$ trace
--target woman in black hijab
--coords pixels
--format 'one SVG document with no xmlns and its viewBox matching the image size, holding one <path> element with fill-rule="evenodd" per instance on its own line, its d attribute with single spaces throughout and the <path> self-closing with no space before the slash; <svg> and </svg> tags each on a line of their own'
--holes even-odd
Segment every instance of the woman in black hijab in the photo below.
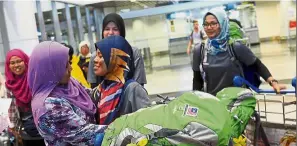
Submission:
<svg viewBox="0 0 297 146">
<path fill-rule="evenodd" d="M 123 18 L 119 15 L 115 13 L 111 13 L 107 15 L 106 15 L 103 20 L 102 31 L 102 39 L 113 35 L 119 35 L 125 38 L 126 33 L 125 32 L 125 24 Z M 133 79 L 140 84 L 143 85 L 147 83 L 146 78 L 144 63 L 141 53 L 139 49 L 135 47 L 132 47 L 133 52 L 134 68 L 134 72 Z M 97 53 L 93 52 L 91 59 L 89 63 L 88 80 L 89 83 L 91 83 L 91 87 L 94 88 L 102 81 L 101 77 L 99 77 L 95 75 L 93 70 L 94 64 L 94 59 Z"/>
</svg>

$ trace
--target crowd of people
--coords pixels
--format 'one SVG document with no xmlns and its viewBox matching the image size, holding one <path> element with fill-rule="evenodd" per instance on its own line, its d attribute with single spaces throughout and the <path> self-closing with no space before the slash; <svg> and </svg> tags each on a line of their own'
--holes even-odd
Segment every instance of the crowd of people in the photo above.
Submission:
<svg viewBox="0 0 297 146">
<path fill-rule="evenodd" d="M 41 141 L 47 146 L 62 145 L 94 145 L 95 141 L 102 135 L 109 124 L 122 115 L 133 113 L 139 109 L 151 106 L 151 102 L 144 86 L 147 83 L 143 59 L 139 49 L 131 46 L 125 38 L 126 34 L 124 21 L 119 14 L 112 13 L 105 16 L 102 27 L 102 39 L 93 44 L 83 40 L 79 45 L 79 54 L 75 55 L 71 45 L 52 41 L 45 41 L 37 44 L 29 58 L 21 49 L 12 49 L 6 54 L 5 71 L 5 79 L 0 76 L 0 97 L 13 98 L 9 111 L 10 124 L 9 129 L 18 140 L 22 139 L 21 131 L 32 137 L 41 137 Z M 266 67 L 253 53 L 248 47 L 240 43 L 229 44 L 229 31 L 228 19 L 224 11 L 214 9 L 206 13 L 202 23 L 204 31 L 198 30 L 198 21 L 194 21 L 194 30 L 190 37 L 187 53 L 192 54 L 193 80 L 193 90 L 203 91 L 214 95 L 221 90 L 227 87 L 233 86 L 233 78 L 241 73 L 239 66 L 230 59 L 229 52 L 230 47 L 234 47 L 235 55 L 241 64 L 255 69 L 258 74 L 278 92 L 286 87 L 277 82 Z M 96 51 L 90 52 L 91 45 L 95 45 Z M 23 143 L 19 140 L 18 143 Z"/>
</svg>

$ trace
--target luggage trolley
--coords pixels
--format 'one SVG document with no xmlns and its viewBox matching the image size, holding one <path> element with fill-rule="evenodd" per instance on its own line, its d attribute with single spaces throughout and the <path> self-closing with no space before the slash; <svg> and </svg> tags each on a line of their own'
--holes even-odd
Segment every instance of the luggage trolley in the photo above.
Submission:
<svg viewBox="0 0 297 146">
<path fill-rule="evenodd" d="M 252 119 L 247 127 L 245 132 L 246 136 L 250 141 L 254 145 L 279 145 L 281 141 L 285 139 L 283 136 L 285 135 L 286 138 L 290 137 L 291 139 L 296 137 L 297 126 L 296 117 L 292 119 L 292 115 L 297 111 L 296 100 L 296 90 L 281 90 L 280 94 L 276 94 L 274 90 L 266 90 L 260 89 L 252 85 L 247 81 L 243 78 L 239 76 L 236 76 L 233 81 L 235 86 L 242 87 L 246 85 L 252 90 L 256 93 L 257 101 L 254 117 L 250 118 Z M 264 129 L 269 130 L 273 130 L 263 126 L 263 122 L 264 123 L 273 127 L 274 132 L 270 131 L 265 133 Z M 292 85 L 296 88 L 296 77 L 292 81 Z M 254 134 L 253 138 L 251 135 L 253 132 L 251 127 L 255 128 Z M 275 134 L 273 136 L 268 134 Z M 272 107 L 272 110 L 268 109 Z M 289 128 L 292 131 L 288 131 Z M 293 130 L 294 129 L 296 130 L 294 133 Z"/>
</svg>

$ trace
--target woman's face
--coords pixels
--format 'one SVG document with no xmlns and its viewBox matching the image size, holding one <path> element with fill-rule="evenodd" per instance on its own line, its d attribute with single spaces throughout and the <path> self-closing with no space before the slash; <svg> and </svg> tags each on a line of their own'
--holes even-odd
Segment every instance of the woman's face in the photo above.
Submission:
<svg viewBox="0 0 297 146">
<path fill-rule="evenodd" d="M 220 26 L 218 21 L 215 16 L 211 15 L 207 15 L 204 22 L 203 26 L 205 31 L 207 35 L 210 39 L 214 38 L 220 34 Z"/>
<path fill-rule="evenodd" d="M 71 62 L 70 57 L 68 57 L 67 65 L 66 66 L 66 70 L 62 79 L 60 82 L 60 84 L 68 84 L 69 80 L 70 80 L 72 68 L 70 62 L 70 60 Z"/>
<path fill-rule="evenodd" d="M 104 61 L 104 59 L 100 51 L 99 50 L 98 48 L 97 50 L 97 54 L 94 60 L 94 71 L 95 75 L 100 76 L 105 76 L 107 73 L 107 67 Z"/>
<path fill-rule="evenodd" d="M 116 35 L 120 35 L 120 33 L 119 29 L 115 23 L 113 22 L 109 22 L 104 29 L 103 33 L 103 37 L 105 38 L 109 36 Z"/>
<path fill-rule="evenodd" d="M 81 53 L 83 56 L 87 56 L 89 53 L 89 48 L 86 43 L 85 45 L 81 47 Z"/>
<path fill-rule="evenodd" d="M 26 67 L 24 62 L 21 58 L 16 56 L 12 56 L 9 61 L 9 68 L 12 73 L 16 75 L 22 75 L 25 71 Z"/>
</svg>

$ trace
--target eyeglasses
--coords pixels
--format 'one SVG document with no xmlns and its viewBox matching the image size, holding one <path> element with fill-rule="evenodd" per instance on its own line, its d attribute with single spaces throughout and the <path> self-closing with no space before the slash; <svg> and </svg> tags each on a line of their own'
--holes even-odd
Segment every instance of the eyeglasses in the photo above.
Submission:
<svg viewBox="0 0 297 146">
<path fill-rule="evenodd" d="M 210 26 L 212 28 L 216 27 L 218 23 L 219 22 L 213 22 L 209 23 L 204 23 L 203 26 L 204 28 L 208 28 Z"/>
<path fill-rule="evenodd" d="M 14 66 L 14 65 L 23 63 L 25 61 L 21 60 L 17 60 L 13 61 L 10 61 L 10 65 Z"/>
</svg>

